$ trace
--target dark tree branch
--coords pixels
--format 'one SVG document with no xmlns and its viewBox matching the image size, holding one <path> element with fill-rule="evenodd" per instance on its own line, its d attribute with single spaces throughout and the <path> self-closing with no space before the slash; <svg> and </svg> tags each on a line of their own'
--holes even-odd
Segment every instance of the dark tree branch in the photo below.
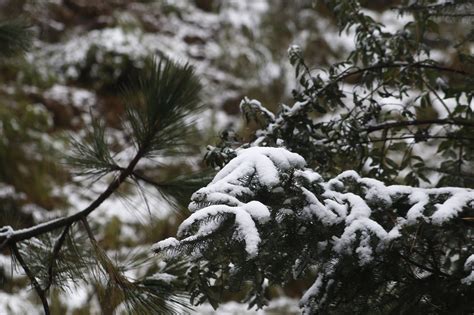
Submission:
<svg viewBox="0 0 474 315">
<path fill-rule="evenodd" d="M 399 140 L 414 139 L 419 142 L 427 141 L 433 139 L 446 139 L 459 140 L 474 141 L 474 137 L 469 137 L 450 135 L 441 135 L 441 136 L 425 134 L 420 135 L 416 134 L 406 135 L 394 137 L 370 138 L 364 141 L 359 141 L 359 144 L 364 144 L 378 142 L 383 142 L 393 140 Z M 323 143 L 326 144 L 334 143 L 339 141 L 346 140 L 339 138 L 330 138 L 324 140 Z M 379 130 L 388 130 L 382 128 Z"/>
<path fill-rule="evenodd" d="M 53 249 L 48 269 L 48 281 L 47 285 L 44 289 L 44 291 L 48 291 L 51 286 L 53 281 L 53 275 L 54 275 L 53 271 L 55 262 L 59 254 L 61 248 L 65 240 L 69 230 L 70 226 L 71 225 L 67 225 L 64 229 L 62 233 L 56 242 Z"/>
<path fill-rule="evenodd" d="M 14 231 L 6 236 L 5 235 L 6 240 L 5 244 L 11 244 L 31 238 L 69 225 L 88 216 L 92 212 L 100 206 L 105 200 L 111 196 L 120 185 L 124 182 L 126 178 L 132 174 L 135 167 L 144 154 L 144 150 L 139 150 L 134 158 L 130 163 L 127 168 L 121 171 L 119 175 L 110 183 L 106 190 L 99 195 L 90 205 L 81 211 L 69 216 L 60 218 L 36 225 L 30 228 Z"/>
<path fill-rule="evenodd" d="M 457 13 L 459 14 L 451 13 L 434 13 L 429 15 L 432 15 L 430 16 L 442 17 L 459 18 L 474 17 L 474 13 Z"/>
<path fill-rule="evenodd" d="M 33 274 L 21 255 L 16 244 L 17 243 L 11 243 L 10 247 L 15 257 L 24 270 L 26 274 L 30 280 L 34 288 L 42 302 L 45 314 L 45 315 L 49 315 L 50 313 L 49 307 L 47 299 L 45 295 L 45 292 L 41 287 L 36 278 Z"/>
<path fill-rule="evenodd" d="M 466 178 L 473 179 L 474 179 L 474 173 L 470 173 L 462 172 L 460 173 L 447 171 L 439 168 L 433 168 L 429 167 L 425 169 L 432 171 L 444 174 L 449 175 Z"/>
<path fill-rule="evenodd" d="M 419 120 L 403 121 L 391 122 L 373 126 L 370 126 L 363 130 L 369 133 L 380 130 L 383 130 L 393 128 L 409 126 L 413 126 L 433 124 L 444 125 L 456 125 L 463 126 L 474 127 L 474 121 L 465 120 L 459 119 L 430 119 L 428 120 Z"/>
<path fill-rule="evenodd" d="M 445 13 L 441 13 L 441 10 L 445 12 L 450 10 L 454 10 L 459 4 L 455 2 L 457 1 L 453 1 L 451 2 L 447 1 L 439 4 L 421 5 L 417 3 L 406 6 L 402 6 L 397 8 L 396 9 L 402 12 L 405 11 L 427 11 L 429 14 L 434 16 L 439 15 L 444 15 Z M 467 16 L 471 15 L 471 12 L 464 12 L 466 13 L 461 13 L 458 15 L 463 16 L 466 14 Z"/>
<path fill-rule="evenodd" d="M 422 80 L 427 88 L 431 91 L 442 105 L 446 111 L 448 113 L 450 118 L 452 117 L 452 113 L 449 108 L 445 102 L 440 96 L 437 92 L 435 88 L 434 88 L 424 79 L 422 79 Z M 429 95 L 428 96 L 429 98 Z"/>
<path fill-rule="evenodd" d="M 165 185 L 163 184 L 158 182 L 144 175 L 143 175 L 136 171 L 133 171 L 131 175 L 133 177 L 146 183 L 156 187 L 161 187 Z M 126 169 L 119 166 L 115 166 L 114 169 L 114 170 L 118 171 L 122 171 Z"/>
<path fill-rule="evenodd" d="M 81 218 L 81 222 L 84 227 L 89 238 L 94 244 L 97 244 L 97 240 L 96 240 L 91 228 L 86 218 L 84 217 L 85 218 Z"/>
<path fill-rule="evenodd" d="M 142 89 L 146 107 L 128 105 L 127 107 L 129 123 L 133 133 L 134 142 L 137 146 L 137 152 L 126 168 L 120 168 L 117 172 L 113 172 L 113 177 L 107 188 L 94 199 L 89 205 L 78 212 L 45 222 L 23 229 L 15 230 L 10 226 L 0 227 L 0 250 L 9 247 L 29 278 L 42 302 L 46 314 L 50 314 L 46 293 L 53 283 L 55 263 L 58 259 L 62 247 L 72 224 L 79 221 L 83 223 L 100 261 L 106 270 L 113 276 L 113 267 L 108 268 L 109 259 L 97 243 L 91 231 L 86 218 L 115 192 L 124 181 L 134 173 L 134 169 L 141 158 L 154 154 L 168 146 L 176 144 L 181 145 L 181 129 L 186 128 L 188 124 L 184 118 L 200 107 L 199 91 L 201 86 L 194 74 L 193 68 L 187 64 L 182 67 L 176 63 L 169 61 L 165 58 L 163 63 L 152 62 L 153 72 L 138 80 L 137 84 L 126 90 L 135 96 L 135 88 Z M 18 250 L 18 243 L 54 231 L 62 228 L 62 233 L 54 244 L 48 264 L 48 278 L 44 290 L 40 285 Z M 107 148 L 107 142 L 103 136 L 104 128 L 94 123 L 93 143 L 89 146 L 77 143 L 80 147 L 76 152 L 79 157 L 70 164 L 86 170 L 84 174 L 101 177 L 117 168 Z M 135 304 L 137 299 L 133 297 Z"/>
<path fill-rule="evenodd" d="M 409 263 L 425 271 L 429 272 L 433 274 L 441 275 L 448 278 L 451 278 L 452 276 L 439 270 L 435 270 L 429 267 L 422 265 L 406 256 L 402 255 L 404 254 L 399 253 L 398 255 L 404 260 Z"/>
<path fill-rule="evenodd" d="M 145 182 L 156 187 L 164 186 L 160 183 L 159 183 L 148 177 L 140 174 L 136 172 L 133 172 L 132 176 L 135 177 L 135 178 Z"/>
<path fill-rule="evenodd" d="M 316 92 L 315 99 L 325 91 L 331 87 L 353 76 L 376 70 L 388 68 L 409 68 L 428 69 L 452 73 L 465 76 L 472 76 L 472 74 L 465 71 L 431 64 L 420 62 L 414 63 L 382 63 L 367 67 L 351 71 L 349 70 L 345 71 L 335 78 L 328 83 L 323 87 Z M 308 106 L 301 106 L 297 111 L 293 113 L 293 116 L 297 116 L 297 114 L 304 112 L 308 110 Z M 280 124 L 275 124 L 272 130 L 272 133 L 283 126 Z M 468 125 L 470 126 L 474 126 L 474 122 Z"/>
<path fill-rule="evenodd" d="M 384 138 L 370 139 L 367 141 L 363 141 L 359 143 L 385 142 L 383 141 L 395 140 L 416 139 L 417 142 L 421 142 L 430 140 L 431 139 L 446 139 L 463 140 L 474 141 L 474 138 L 469 137 L 449 136 L 448 135 L 444 136 L 424 135 L 418 136 L 420 135 L 406 135 L 408 136 L 392 137 Z"/>
<path fill-rule="evenodd" d="M 60 240 L 66 237 L 67 231 L 70 225 L 75 222 L 81 220 L 86 223 L 86 217 L 97 208 L 124 182 L 126 178 L 132 174 L 134 169 L 138 162 L 144 154 L 144 150 L 139 150 L 133 159 L 125 169 L 121 171 L 119 175 L 111 182 L 105 191 L 101 194 L 86 208 L 70 216 L 61 218 L 43 223 L 26 229 L 15 231 L 4 236 L 5 240 L 0 240 L 3 248 L 3 246 L 9 245 L 20 264 L 31 281 L 35 289 L 43 304 L 46 315 L 50 314 L 48 303 L 45 295 L 45 291 L 41 287 L 20 254 L 17 247 L 16 243 L 54 230 L 62 227 L 66 227 L 55 245 L 53 251 L 53 256 L 50 264 L 49 275 L 49 282 L 47 288 L 51 285 L 54 260 L 57 255 L 64 240 Z"/>
<path fill-rule="evenodd" d="M 429 69 L 453 73 L 466 76 L 470 76 L 471 74 L 465 71 L 431 64 L 420 62 L 417 63 L 383 63 L 377 64 L 342 74 L 331 83 L 334 83 L 342 81 L 352 76 L 375 70 L 378 70 L 388 68 L 410 68 Z"/>
</svg>

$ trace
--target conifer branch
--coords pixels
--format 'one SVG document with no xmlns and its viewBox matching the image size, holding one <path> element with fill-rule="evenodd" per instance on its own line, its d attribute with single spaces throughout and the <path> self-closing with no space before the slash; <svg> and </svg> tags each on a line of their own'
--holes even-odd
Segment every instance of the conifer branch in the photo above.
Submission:
<svg viewBox="0 0 474 315">
<path fill-rule="evenodd" d="M 88 224 L 87 217 L 115 192 L 126 179 L 134 175 L 134 169 L 142 158 L 152 156 L 163 150 L 169 150 L 185 142 L 186 132 L 191 122 L 189 118 L 200 106 L 200 84 L 190 65 L 181 66 L 167 60 L 158 64 L 153 59 L 151 71 L 147 73 L 140 79 L 135 91 L 133 87 L 128 92 L 137 92 L 143 96 L 136 99 L 144 102 L 127 107 L 128 126 L 132 128 L 132 137 L 136 145 L 136 152 L 126 168 L 119 168 L 111 155 L 105 135 L 105 125 L 93 119 L 89 142 L 85 144 L 73 139 L 75 154 L 68 159 L 69 163 L 82 174 L 101 177 L 108 174 L 114 174 L 113 179 L 102 193 L 84 209 L 71 215 L 55 219 L 27 228 L 14 231 L 9 225 L 0 229 L 0 250 L 9 246 L 30 280 L 42 302 L 46 314 L 50 313 L 46 293 L 53 283 L 55 262 L 59 260 L 59 254 L 73 223 L 82 221 L 101 266 L 109 276 L 112 282 L 122 290 L 126 301 L 134 308 L 139 308 L 146 304 L 162 313 L 171 313 L 176 304 L 184 305 L 179 296 L 171 297 L 172 293 L 157 284 L 142 284 L 129 281 L 115 266 L 97 242 Z M 45 288 L 42 288 L 32 271 L 25 262 L 17 247 L 17 243 L 60 229 L 64 229 L 54 244 L 47 268 Z"/>
<path fill-rule="evenodd" d="M 47 299 L 45 295 L 45 290 L 42 289 L 36 278 L 33 274 L 21 255 L 16 244 L 17 243 L 11 243 L 10 247 L 15 257 L 24 270 L 26 274 L 30 280 L 42 303 L 44 309 L 45 315 L 49 315 L 50 311 Z"/>
<path fill-rule="evenodd" d="M 31 45 L 32 39 L 33 34 L 29 26 L 23 22 L 18 20 L 12 20 L 8 21 L 2 22 L 0 24 L 0 57 L 13 57 L 19 53 L 23 53 L 29 49 Z"/>
<path fill-rule="evenodd" d="M 133 131 L 134 140 L 137 145 L 137 152 L 126 168 L 120 168 L 120 172 L 104 191 L 86 208 L 72 215 L 56 219 L 21 230 L 13 231 L 0 235 L 0 250 L 5 246 L 65 227 L 86 217 L 108 199 L 127 178 L 132 175 L 136 166 L 141 158 L 148 157 L 161 150 L 182 144 L 189 123 L 185 122 L 185 118 L 200 109 L 200 81 L 195 77 L 193 68 L 187 64 L 182 66 L 168 60 L 158 63 L 153 59 L 151 63 L 151 72 L 146 74 L 138 81 L 138 85 L 124 91 L 130 96 L 134 95 L 135 87 L 141 94 L 142 104 L 127 107 L 127 119 Z M 97 121 L 93 121 L 93 130 L 96 134 L 92 146 L 82 146 L 78 152 L 86 152 L 87 158 L 91 160 L 106 161 L 110 171 L 118 169 L 113 163 L 107 150 L 104 135 L 104 128 Z M 86 165 L 79 159 L 72 159 L 82 167 Z M 96 164 L 92 163 L 90 167 L 95 168 Z"/>
<path fill-rule="evenodd" d="M 65 227 L 86 217 L 101 205 L 105 200 L 111 196 L 126 179 L 126 178 L 132 174 L 134 168 L 143 155 L 144 153 L 139 151 L 125 169 L 119 173 L 119 174 L 99 196 L 86 208 L 72 215 L 42 223 L 26 229 L 14 231 L 4 237 L 6 238 L 6 242 L 4 246 L 8 244 L 12 244 L 21 241 L 46 233 L 56 230 L 56 229 Z"/>
<path fill-rule="evenodd" d="M 47 291 L 51 287 L 53 280 L 54 272 L 53 274 L 55 262 L 58 256 L 62 246 L 67 236 L 70 226 L 71 225 L 67 225 L 56 242 L 53 248 L 48 269 L 48 281 L 46 286 L 43 291 Z"/>
</svg>

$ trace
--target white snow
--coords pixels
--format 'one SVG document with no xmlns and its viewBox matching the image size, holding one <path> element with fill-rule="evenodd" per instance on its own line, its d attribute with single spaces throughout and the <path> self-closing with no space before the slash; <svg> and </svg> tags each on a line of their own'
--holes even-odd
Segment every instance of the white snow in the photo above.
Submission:
<svg viewBox="0 0 474 315">
<path fill-rule="evenodd" d="M 194 193 L 188 209 L 195 212 L 180 225 L 178 236 L 186 236 L 194 224 L 200 224 L 199 231 L 195 235 L 186 237 L 181 241 L 188 241 L 213 232 L 217 227 L 214 221 L 205 219 L 218 215 L 232 215 L 235 219 L 236 239 L 244 242 L 249 257 L 257 256 L 260 237 L 255 223 L 263 224 L 270 218 L 270 210 L 263 203 L 253 200 L 242 202 L 237 198 L 243 195 L 252 196 L 253 192 L 244 184 L 253 179 L 259 186 L 271 189 L 278 185 L 280 172 L 303 167 L 305 163 L 304 159 L 298 155 L 281 148 L 252 147 L 237 152 L 237 157 L 230 161 L 214 178 L 210 184 Z M 170 246 L 169 239 L 158 243 L 154 247 L 154 250 Z"/>
<path fill-rule="evenodd" d="M 213 179 L 212 184 L 216 184 L 220 181 L 234 183 L 251 175 L 257 175 L 260 184 L 269 188 L 273 187 L 279 183 L 279 172 L 288 170 L 292 168 L 302 168 L 306 163 L 302 157 L 297 154 L 288 151 L 282 148 L 260 147 L 252 147 L 250 148 L 241 150 L 237 152 L 237 157 L 230 161 Z"/>
<path fill-rule="evenodd" d="M 169 247 L 179 245 L 179 241 L 176 238 L 170 237 L 166 239 L 154 244 L 151 249 L 153 251 L 158 252 Z"/>
<path fill-rule="evenodd" d="M 240 315 L 244 314 L 249 315 L 297 315 L 302 314 L 298 306 L 298 300 L 285 297 L 279 297 L 269 301 L 268 305 L 262 309 L 257 310 L 255 309 L 248 309 L 248 305 L 245 303 L 240 303 L 233 301 L 220 304 L 217 310 L 214 310 L 210 304 L 203 304 L 198 306 L 191 314 L 200 315 Z"/>
<path fill-rule="evenodd" d="M 97 99 L 94 93 L 84 89 L 76 88 L 71 87 L 59 84 L 55 84 L 54 86 L 44 92 L 44 97 L 48 99 L 54 100 L 63 105 L 67 105 L 71 104 L 75 107 L 84 109 L 88 111 L 88 108 L 97 104 Z"/>
<path fill-rule="evenodd" d="M 194 213 L 181 224 L 178 231 L 178 236 L 184 236 L 191 227 L 192 225 L 209 217 L 216 216 L 220 214 L 232 214 L 235 218 L 235 222 L 237 235 L 237 239 L 244 241 L 246 250 L 250 258 L 256 256 L 258 252 L 258 246 L 260 242 L 260 237 L 253 218 L 263 222 L 270 214 L 268 210 L 263 204 L 256 202 L 251 202 L 241 207 L 233 207 L 225 205 L 212 205 L 202 209 Z M 210 232 L 209 229 L 205 229 L 206 233 L 198 234 L 191 237 L 193 238 L 205 235 Z M 203 222 L 202 225 L 206 226 L 209 223 Z M 190 239 L 185 237 L 183 241 L 189 240 Z M 157 246 L 162 246 L 160 241 Z M 210 221 L 212 225 L 212 220 Z"/>
<path fill-rule="evenodd" d="M 325 225 L 333 225 L 337 223 L 340 219 L 336 214 L 331 211 L 324 205 L 320 202 L 314 194 L 307 189 L 303 187 L 301 187 L 302 190 L 308 204 L 308 205 L 303 208 L 303 211 L 307 214 L 310 219 L 313 215 Z"/>
<path fill-rule="evenodd" d="M 408 211 L 406 216 L 408 221 L 408 222 L 412 224 L 416 222 L 418 218 L 425 218 L 423 214 L 423 211 L 426 205 L 428 204 L 429 200 L 429 196 L 424 192 L 420 190 L 415 190 L 409 195 L 409 200 L 413 205 Z"/>
<path fill-rule="evenodd" d="M 235 240 L 243 241 L 249 257 L 256 257 L 260 242 L 259 225 L 265 224 L 270 218 L 271 209 L 264 204 L 254 199 L 256 189 L 265 189 L 274 193 L 283 193 L 285 189 L 280 184 L 281 173 L 292 171 L 296 185 L 300 190 L 304 203 L 300 209 L 281 210 L 275 220 L 281 220 L 285 213 L 301 216 L 304 220 L 310 222 L 314 221 L 326 226 L 342 225 L 343 231 L 340 235 L 335 235 L 329 240 L 333 251 L 339 255 L 356 254 L 360 265 L 370 264 L 376 253 L 383 250 L 389 243 L 401 236 L 400 230 L 409 225 L 417 224 L 419 219 L 435 225 L 441 225 L 457 217 L 474 199 L 474 191 L 469 189 L 455 188 L 418 188 L 396 185 L 386 186 L 380 181 L 369 178 L 363 178 L 353 171 L 346 171 L 324 183 L 320 175 L 309 169 L 304 169 L 305 163 L 303 158 L 282 148 L 260 147 L 251 147 L 237 152 L 237 157 L 232 160 L 218 173 L 210 184 L 194 193 L 189 207 L 194 213 L 180 225 L 178 234 L 183 240 L 169 239 L 158 243 L 154 248 L 175 247 L 181 242 L 192 241 L 215 232 L 227 215 L 235 218 Z M 391 203 L 402 198 L 409 208 L 405 216 L 392 212 L 395 216 L 387 230 L 374 218 L 372 206 L 378 211 L 393 211 Z M 316 194 L 299 182 L 302 177 L 311 185 L 317 185 L 324 191 Z M 362 188 L 360 195 L 347 190 L 354 184 Z M 443 202 L 432 207 L 432 200 L 441 196 Z M 282 204 L 292 205 L 291 197 Z M 428 215 L 427 207 L 435 211 Z"/>
<path fill-rule="evenodd" d="M 166 273 L 157 273 L 150 277 L 149 277 L 150 279 L 162 281 L 166 283 L 171 283 L 177 279 L 177 276 L 175 275 L 170 274 Z"/>
<path fill-rule="evenodd" d="M 271 121 L 275 121 L 275 115 L 267 109 L 258 101 L 254 99 L 250 100 L 249 98 L 245 97 L 244 97 L 239 106 L 240 110 L 243 114 L 245 111 L 245 107 L 247 106 L 253 109 L 261 112 L 265 114 Z"/>
<path fill-rule="evenodd" d="M 313 171 L 309 170 L 295 170 L 294 175 L 297 176 L 305 178 L 307 180 L 312 183 L 313 182 L 317 182 L 322 181 L 322 177 L 317 173 Z"/>
<path fill-rule="evenodd" d="M 7 239 L 11 237 L 14 233 L 14 231 L 12 227 L 10 226 L 4 226 L 0 228 L 0 237 Z"/>
<path fill-rule="evenodd" d="M 258 201 L 251 201 L 247 203 L 242 205 L 242 207 L 246 212 L 250 214 L 252 218 L 260 223 L 264 223 L 268 220 L 270 216 L 270 212 L 266 206 L 260 202 Z"/>
<path fill-rule="evenodd" d="M 467 285 L 471 285 L 474 281 L 474 254 L 471 254 L 466 260 L 464 266 L 464 270 L 467 272 L 471 271 L 470 272 L 470 274 L 461 280 L 462 283 Z"/>
<path fill-rule="evenodd" d="M 42 313 L 38 310 L 38 306 L 34 304 L 30 301 L 31 297 L 29 296 L 30 294 L 25 291 L 20 292 L 15 294 L 11 294 L 0 291 L 0 314 L 9 315 L 16 315 L 25 314 L 34 315 Z"/>
<path fill-rule="evenodd" d="M 465 191 L 467 192 L 462 192 L 455 194 L 447 200 L 442 204 L 435 205 L 437 209 L 431 217 L 434 224 L 440 225 L 449 220 L 458 216 L 456 215 L 461 212 L 463 208 L 468 206 L 474 199 L 474 192 L 470 191 Z"/>
</svg>

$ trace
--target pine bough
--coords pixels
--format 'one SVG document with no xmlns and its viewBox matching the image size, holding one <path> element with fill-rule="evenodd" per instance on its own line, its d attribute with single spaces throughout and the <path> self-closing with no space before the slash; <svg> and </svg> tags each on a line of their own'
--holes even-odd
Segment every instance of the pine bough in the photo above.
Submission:
<svg viewBox="0 0 474 315">
<path fill-rule="evenodd" d="M 433 288 L 416 289 L 413 298 L 419 310 L 428 310 L 445 307 L 445 303 L 464 303 L 464 307 L 470 307 L 467 298 L 473 294 L 474 270 L 473 231 L 472 227 L 474 190 L 458 188 L 417 188 L 399 185 L 385 186 L 381 181 L 360 177 L 355 171 L 346 171 L 327 182 L 317 173 L 305 167 L 305 161 L 302 157 L 283 148 L 251 147 L 237 152 L 237 156 L 218 173 L 210 184 L 194 193 L 189 209 L 194 213 L 179 226 L 178 239 L 170 238 L 155 244 L 153 250 L 171 256 L 189 254 L 201 276 L 207 277 L 207 287 L 239 288 L 246 281 L 252 284 L 249 296 L 250 305 L 265 306 L 265 283 L 284 284 L 292 280 L 307 277 L 316 278 L 313 284 L 303 295 L 300 304 L 306 314 L 339 310 L 343 311 L 348 299 L 377 308 L 382 311 L 395 300 L 401 299 L 420 283 L 431 283 Z M 437 301 L 433 289 L 440 280 L 452 296 L 445 301 Z M 201 282 L 195 289 L 206 296 Z"/>
</svg>

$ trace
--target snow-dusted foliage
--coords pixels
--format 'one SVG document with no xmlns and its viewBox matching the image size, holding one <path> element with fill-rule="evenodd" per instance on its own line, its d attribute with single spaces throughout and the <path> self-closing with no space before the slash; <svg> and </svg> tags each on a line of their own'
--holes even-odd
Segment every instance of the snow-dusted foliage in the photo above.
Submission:
<svg viewBox="0 0 474 315">
<path fill-rule="evenodd" d="M 211 217 L 231 215 L 235 219 L 235 238 L 244 242 L 246 251 L 251 258 L 257 255 L 260 238 L 256 224 L 264 224 L 270 217 L 270 211 L 265 205 L 258 201 L 252 199 L 255 193 L 250 187 L 254 186 L 263 187 L 268 190 L 276 188 L 280 182 L 280 172 L 288 171 L 296 167 L 303 167 L 305 163 L 304 159 L 298 155 L 280 148 L 266 148 L 255 147 L 239 151 L 236 157 L 218 173 L 210 184 L 194 193 L 189 209 L 194 212 L 191 216 L 182 223 L 178 232 L 179 236 L 193 235 L 183 238 L 182 242 L 190 242 L 210 235 L 221 226 L 213 220 L 207 220 Z M 168 239 L 157 244 L 154 249 L 162 249 L 180 244 L 175 239 Z M 246 202 L 240 200 L 252 200 Z"/>
<path fill-rule="evenodd" d="M 343 270 L 369 270 L 380 264 L 391 263 L 387 258 L 398 254 L 412 262 L 418 273 L 424 272 L 423 278 L 439 273 L 453 276 L 464 275 L 456 280 L 458 285 L 471 285 L 472 274 L 465 276 L 472 268 L 472 241 L 455 248 L 444 243 L 445 236 L 439 236 L 439 250 L 449 251 L 436 268 L 437 262 L 430 262 L 427 267 L 423 267 L 426 262 L 418 261 L 418 253 L 405 253 L 407 242 L 424 242 L 422 229 L 436 230 L 447 236 L 454 229 L 463 228 L 459 225 L 473 208 L 474 190 L 458 188 L 420 188 L 398 185 L 387 186 L 375 179 L 360 177 L 355 171 L 346 171 L 328 181 L 324 181 L 320 175 L 310 169 L 304 168 L 305 162 L 302 157 L 283 148 L 261 147 L 252 147 L 238 151 L 237 156 L 222 169 L 208 186 L 200 189 L 193 196 L 189 208 L 194 213 L 180 225 L 178 234 L 179 240 L 173 238 L 157 243 L 154 247 L 155 251 L 176 252 L 184 251 L 192 244 L 192 253 L 200 260 L 220 253 L 228 256 L 228 262 L 234 269 L 230 277 L 247 272 L 241 269 L 244 265 L 253 263 L 257 265 L 282 264 L 282 269 L 288 268 L 292 278 L 296 278 L 313 267 L 317 269 L 316 281 L 301 299 L 301 305 L 307 314 L 311 314 L 325 304 L 339 285 L 335 281 Z M 454 254 L 464 262 L 464 266 L 449 263 Z M 236 251 L 242 254 L 244 261 L 232 257 Z M 266 273 L 262 270 L 266 277 L 278 279 L 275 274 Z M 472 228 L 465 233 L 472 234 Z M 289 251 L 286 246 L 294 246 Z"/>
<path fill-rule="evenodd" d="M 474 280 L 474 254 L 471 254 L 466 260 L 464 264 L 465 271 L 470 273 L 469 275 L 461 280 L 463 284 L 471 285 Z"/>
</svg>

